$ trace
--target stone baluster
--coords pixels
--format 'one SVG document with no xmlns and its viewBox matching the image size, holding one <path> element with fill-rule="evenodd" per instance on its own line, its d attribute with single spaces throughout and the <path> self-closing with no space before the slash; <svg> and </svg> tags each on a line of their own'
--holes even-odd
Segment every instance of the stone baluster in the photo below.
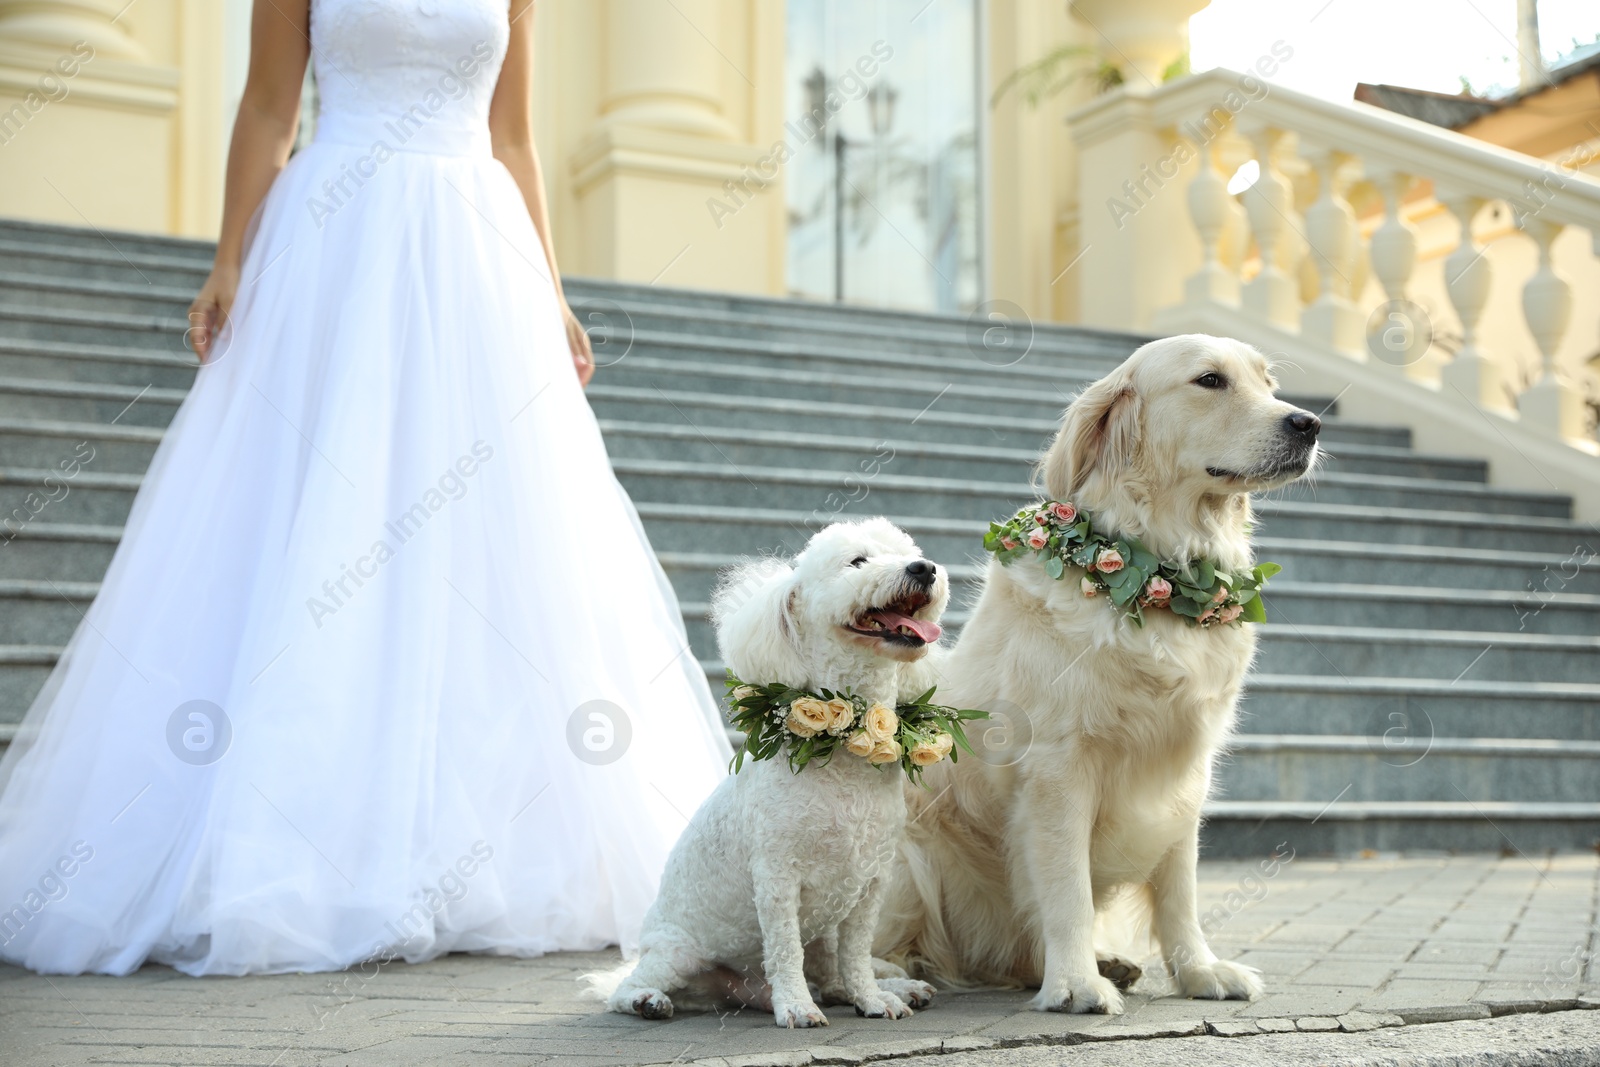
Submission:
<svg viewBox="0 0 1600 1067">
<path fill-rule="evenodd" d="M 1537 242 L 1539 253 L 1538 268 L 1525 284 L 1522 296 L 1524 316 L 1542 357 L 1541 376 L 1517 399 L 1522 421 L 1531 429 L 1561 437 L 1579 438 L 1583 435 L 1585 420 L 1582 398 L 1556 364 L 1556 354 L 1567 329 L 1572 309 L 1572 290 L 1570 284 L 1554 270 L 1550 246 L 1564 228 L 1563 224 L 1532 216 L 1522 221 L 1522 228 Z"/>
<path fill-rule="evenodd" d="M 1284 135 L 1283 131 L 1259 126 L 1248 133 L 1260 167 L 1259 179 L 1241 195 L 1256 242 L 1261 270 L 1245 287 L 1243 302 L 1246 310 L 1292 333 L 1299 326 L 1299 301 L 1292 263 L 1284 261 L 1285 238 L 1293 211 L 1292 192 L 1289 182 L 1277 168 L 1275 161 L 1276 150 Z"/>
<path fill-rule="evenodd" d="M 1416 260 L 1417 240 L 1413 226 L 1403 217 L 1404 199 L 1414 180 L 1413 176 L 1396 170 L 1378 170 L 1371 173 L 1371 180 L 1381 195 L 1385 206 L 1384 220 L 1370 237 L 1368 248 L 1370 266 L 1385 293 L 1386 303 L 1377 314 L 1369 318 L 1368 328 L 1376 334 L 1368 340 L 1369 349 L 1379 356 L 1383 364 L 1403 369 L 1410 377 L 1429 378 L 1430 372 L 1424 361 L 1432 342 L 1432 327 L 1423 309 L 1409 300 L 1407 295 Z"/>
<path fill-rule="evenodd" d="M 1440 187 L 1438 197 L 1455 216 L 1460 226 L 1460 237 L 1457 249 L 1445 260 L 1443 267 L 1447 291 L 1462 326 L 1462 346 L 1453 359 L 1441 369 L 1441 377 L 1447 391 L 1455 391 L 1483 409 L 1506 411 L 1510 406 L 1502 368 L 1479 349 L 1477 326 L 1491 291 L 1492 271 L 1485 249 L 1475 241 L 1472 231 L 1473 221 L 1486 202 L 1485 197 Z"/>
<path fill-rule="evenodd" d="M 1186 281 L 1186 299 L 1192 303 L 1212 302 L 1237 307 L 1239 303 L 1239 287 L 1237 275 L 1221 262 L 1219 247 L 1229 220 L 1233 203 L 1226 189 L 1226 181 L 1216 168 L 1212 145 L 1199 145 L 1197 171 L 1187 190 L 1188 205 L 1192 221 L 1202 244 L 1203 260 L 1199 270 Z"/>
<path fill-rule="evenodd" d="M 1350 298 L 1354 265 L 1359 234 L 1354 214 L 1344 195 L 1345 179 L 1343 174 L 1351 157 L 1335 149 L 1321 149 L 1308 154 L 1308 159 L 1320 178 L 1319 198 L 1306 210 L 1306 235 L 1318 277 L 1318 297 L 1302 314 L 1301 329 L 1303 335 L 1325 341 L 1341 352 L 1356 358 L 1364 358 L 1360 316 Z"/>
<path fill-rule="evenodd" d="M 1373 270 L 1389 301 L 1405 300 L 1410 278 L 1415 266 L 1417 240 L 1413 228 L 1402 216 L 1403 200 L 1413 181 L 1411 175 L 1392 171 L 1373 174 L 1372 180 L 1382 196 L 1385 207 L 1385 218 L 1370 237 L 1369 254 Z"/>
</svg>

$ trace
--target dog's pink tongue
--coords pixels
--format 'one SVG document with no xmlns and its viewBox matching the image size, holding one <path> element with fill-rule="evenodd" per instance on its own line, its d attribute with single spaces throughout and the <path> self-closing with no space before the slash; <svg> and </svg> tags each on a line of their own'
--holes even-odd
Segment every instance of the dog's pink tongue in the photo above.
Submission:
<svg viewBox="0 0 1600 1067">
<path fill-rule="evenodd" d="M 931 621 L 923 620 L 889 610 L 881 610 L 873 613 L 875 617 L 889 629 L 893 630 L 903 626 L 909 629 L 925 642 L 931 644 L 938 640 L 942 632 L 941 626 Z"/>
</svg>

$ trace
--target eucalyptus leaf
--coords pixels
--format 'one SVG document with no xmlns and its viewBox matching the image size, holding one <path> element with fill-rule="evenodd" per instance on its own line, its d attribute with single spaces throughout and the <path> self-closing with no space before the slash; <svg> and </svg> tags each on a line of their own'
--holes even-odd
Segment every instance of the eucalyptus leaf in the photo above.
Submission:
<svg viewBox="0 0 1600 1067">
<path fill-rule="evenodd" d="M 1263 600 L 1258 596 L 1244 602 L 1240 616 L 1243 621 L 1258 623 L 1265 622 L 1267 617 Z"/>
</svg>

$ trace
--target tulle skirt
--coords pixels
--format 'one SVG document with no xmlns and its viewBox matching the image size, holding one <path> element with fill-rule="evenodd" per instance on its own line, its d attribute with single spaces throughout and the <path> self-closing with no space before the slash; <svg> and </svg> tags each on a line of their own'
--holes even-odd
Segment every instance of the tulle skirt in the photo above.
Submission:
<svg viewBox="0 0 1600 1067">
<path fill-rule="evenodd" d="M 257 215 L 230 324 L 158 450 L 101 591 L 0 766 L 0 957 L 39 971 L 129 973 L 149 958 L 197 975 L 336 969 L 373 958 L 425 959 L 451 950 L 526 954 L 633 944 L 668 852 L 693 810 L 725 774 L 729 748 L 672 594 L 610 463 L 572 366 L 541 245 L 511 175 L 488 155 L 398 152 L 358 185 L 347 177 L 361 148 L 318 141 L 288 163 Z"/>
</svg>

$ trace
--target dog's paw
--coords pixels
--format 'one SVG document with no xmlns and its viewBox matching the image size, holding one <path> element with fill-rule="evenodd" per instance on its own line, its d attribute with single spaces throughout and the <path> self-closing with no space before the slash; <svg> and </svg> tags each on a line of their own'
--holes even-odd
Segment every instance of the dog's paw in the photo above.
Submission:
<svg viewBox="0 0 1600 1067">
<path fill-rule="evenodd" d="M 666 994 L 658 990 L 642 990 L 635 993 L 630 1000 L 631 1011 L 648 1020 L 664 1020 L 672 1018 L 674 1011 L 672 1002 Z"/>
<path fill-rule="evenodd" d="M 879 992 L 869 994 L 855 1002 L 858 1016 L 873 1018 L 902 1019 L 912 1016 L 913 1010 L 894 993 L 885 991 L 880 988 Z"/>
<path fill-rule="evenodd" d="M 880 990 L 897 997 L 913 1009 L 922 1009 L 931 1004 L 937 991 L 928 983 L 903 977 L 897 978 L 878 978 L 877 983 Z"/>
<path fill-rule="evenodd" d="M 1142 969 L 1133 962 L 1114 955 L 1110 955 L 1097 961 L 1099 975 L 1113 983 L 1120 992 L 1128 992 L 1142 975 Z"/>
<path fill-rule="evenodd" d="M 1097 974 L 1046 985 L 1032 1001 L 1033 1010 L 1081 1014 L 1122 1014 L 1124 1010 L 1124 999 L 1113 982 Z"/>
<path fill-rule="evenodd" d="M 780 1027 L 792 1028 L 809 1028 L 828 1025 L 828 1020 L 814 1002 L 795 1001 L 795 1002 L 774 1004 L 774 1012 L 775 1024 Z"/>
<path fill-rule="evenodd" d="M 1208 965 L 1195 965 L 1182 969 L 1178 974 L 1175 981 L 1179 995 L 1190 998 L 1220 1000 L 1252 1000 L 1264 993 L 1264 987 L 1258 970 L 1250 966 L 1224 960 L 1217 960 Z"/>
</svg>

